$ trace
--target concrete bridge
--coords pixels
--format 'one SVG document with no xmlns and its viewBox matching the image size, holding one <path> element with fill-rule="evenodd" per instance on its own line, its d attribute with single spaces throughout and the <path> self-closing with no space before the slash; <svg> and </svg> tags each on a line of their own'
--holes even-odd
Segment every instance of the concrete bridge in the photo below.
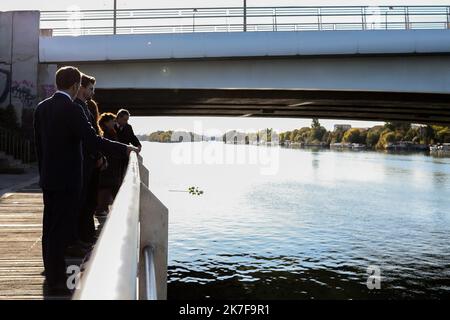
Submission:
<svg viewBox="0 0 450 320">
<path fill-rule="evenodd" d="M 198 9 L 194 9 L 192 30 L 185 30 L 190 23 L 190 9 L 162 12 L 120 10 L 114 13 L 114 30 L 104 26 L 112 16 L 111 12 L 78 12 L 82 15 L 78 36 L 56 36 L 70 29 L 58 27 L 57 23 L 69 23 L 72 16 L 64 12 L 6 12 L 0 14 L 0 107 L 14 106 L 26 133 L 30 131 L 33 107 L 41 100 L 54 92 L 54 73 L 58 66 L 72 64 L 97 78 L 96 97 L 103 112 L 125 106 L 136 116 L 235 116 L 258 117 L 313 117 L 338 119 L 385 120 L 400 120 L 428 124 L 450 124 L 450 28 L 448 7 L 382 7 L 376 19 L 370 12 L 370 8 L 363 7 L 342 9 L 338 7 L 316 8 L 296 8 L 288 7 L 269 12 L 264 8 L 248 8 L 244 26 L 234 22 L 224 25 L 215 21 L 225 11 L 225 18 L 234 21 L 242 17 L 241 9 Z M 126 28 L 120 21 L 153 21 L 157 18 L 173 22 L 175 16 L 183 20 L 177 28 L 167 23 L 162 30 L 157 24 L 144 27 L 141 22 L 134 28 Z M 269 32 L 265 19 L 274 19 Z M 202 18 L 209 24 L 200 24 L 198 18 Z M 100 25 L 88 25 L 96 19 Z"/>
<path fill-rule="evenodd" d="M 134 35 L 113 35 L 40 38 L 40 64 L 75 64 L 83 71 L 95 75 L 98 80 L 96 98 L 104 110 L 115 110 L 121 106 L 127 106 L 134 115 L 199 116 L 311 117 L 374 120 L 401 120 L 426 123 L 450 123 L 450 30 L 409 30 L 405 31 L 343 31 L 202 33 L 184 34 Z"/>
</svg>

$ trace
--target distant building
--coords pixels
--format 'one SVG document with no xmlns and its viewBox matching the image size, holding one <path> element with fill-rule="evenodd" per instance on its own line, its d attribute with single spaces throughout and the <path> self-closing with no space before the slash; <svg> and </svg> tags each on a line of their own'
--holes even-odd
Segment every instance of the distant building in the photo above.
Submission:
<svg viewBox="0 0 450 320">
<path fill-rule="evenodd" d="M 334 131 L 340 130 L 342 131 L 346 131 L 350 129 L 351 129 L 351 125 L 347 124 L 335 124 L 334 127 Z"/>
</svg>

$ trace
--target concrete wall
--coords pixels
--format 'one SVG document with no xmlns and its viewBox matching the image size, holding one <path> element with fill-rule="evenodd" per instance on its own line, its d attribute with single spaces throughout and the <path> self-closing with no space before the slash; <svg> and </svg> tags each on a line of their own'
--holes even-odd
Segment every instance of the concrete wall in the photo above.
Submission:
<svg viewBox="0 0 450 320">
<path fill-rule="evenodd" d="M 32 119 L 32 113 L 38 101 L 38 74 L 39 52 L 39 23 L 40 15 L 39 11 L 17 11 L 13 12 L 0 12 L 0 108 L 4 108 L 9 105 L 13 105 L 20 125 L 22 125 L 26 136 L 31 137 Z"/>
<path fill-rule="evenodd" d="M 0 108 L 5 107 L 9 104 L 10 100 L 11 74 L 11 64 L 12 28 L 12 12 L 0 12 L 0 79 Z"/>
<path fill-rule="evenodd" d="M 57 70 L 57 65 L 53 64 L 39 64 L 38 71 L 38 100 L 40 101 L 52 95 L 56 91 L 55 78 L 55 74 Z"/>
</svg>

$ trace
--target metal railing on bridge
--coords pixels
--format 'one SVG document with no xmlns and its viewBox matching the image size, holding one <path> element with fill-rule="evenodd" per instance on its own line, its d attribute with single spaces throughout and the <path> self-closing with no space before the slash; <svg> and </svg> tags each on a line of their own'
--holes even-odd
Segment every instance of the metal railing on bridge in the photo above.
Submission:
<svg viewBox="0 0 450 320">
<path fill-rule="evenodd" d="M 116 34 L 172 33 L 266 31 L 357 30 L 398 30 L 421 29 L 450 29 L 450 6 L 332 6 L 312 7 L 285 6 L 281 7 L 230 7 L 196 8 L 140 9 L 88 10 L 48 11 L 41 11 L 40 29 L 51 29 L 53 35 L 83 35 Z"/>
<path fill-rule="evenodd" d="M 29 164 L 34 160 L 32 156 L 32 145 L 31 141 L 21 136 L 18 132 L 0 127 L 0 154 L 4 154 L 4 156 L 11 156 L 13 159 L 18 160 L 25 164 Z"/>
<path fill-rule="evenodd" d="M 155 300 L 167 299 L 167 270 L 168 210 L 148 188 L 149 172 L 142 163 L 142 158 L 132 151 L 125 177 L 92 254 L 82 275 L 77 289 L 73 298 L 81 300 Z"/>
</svg>

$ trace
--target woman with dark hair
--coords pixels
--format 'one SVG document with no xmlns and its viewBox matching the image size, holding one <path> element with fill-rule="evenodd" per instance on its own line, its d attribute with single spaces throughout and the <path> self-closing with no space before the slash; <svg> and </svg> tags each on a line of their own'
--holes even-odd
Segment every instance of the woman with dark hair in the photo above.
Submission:
<svg viewBox="0 0 450 320">
<path fill-rule="evenodd" d="M 100 130 L 98 122 L 99 120 L 99 110 L 98 105 L 95 100 L 91 99 L 87 100 L 86 99 L 86 103 L 88 107 L 88 108 L 94 119 L 94 123 L 92 123 L 92 125 L 98 134 L 100 135 Z"/>
<path fill-rule="evenodd" d="M 98 198 L 96 214 L 99 217 L 106 217 L 109 211 L 109 207 L 113 202 L 115 195 L 114 191 L 119 189 L 120 183 L 120 159 L 111 157 L 107 157 L 108 166 L 102 171 L 100 171 L 99 183 Z M 113 141 L 117 141 L 117 134 L 114 125 L 115 127 L 116 116 L 112 113 L 102 113 L 99 118 L 98 123 L 101 135 L 105 138 Z"/>
<path fill-rule="evenodd" d="M 89 218 L 89 228 L 87 228 L 82 215 L 80 215 L 80 226 L 85 226 L 85 228 L 79 230 L 88 230 L 84 232 L 80 232 L 80 237 L 83 241 L 94 244 L 96 238 L 95 231 L 94 217 L 98 204 L 99 180 L 100 172 L 106 168 L 107 164 L 107 158 L 100 152 L 96 152 L 95 157 L 95 166 L 92 170 L 90 179 L 87 187 L 86 202 L 84 209 Z M 93 99 L 87 99 L 85 103 L 90 113 L 90 123 L 99 136 L 101 131 L 98 124 L 99 116 L 98 105 Z"/>
</svg>

